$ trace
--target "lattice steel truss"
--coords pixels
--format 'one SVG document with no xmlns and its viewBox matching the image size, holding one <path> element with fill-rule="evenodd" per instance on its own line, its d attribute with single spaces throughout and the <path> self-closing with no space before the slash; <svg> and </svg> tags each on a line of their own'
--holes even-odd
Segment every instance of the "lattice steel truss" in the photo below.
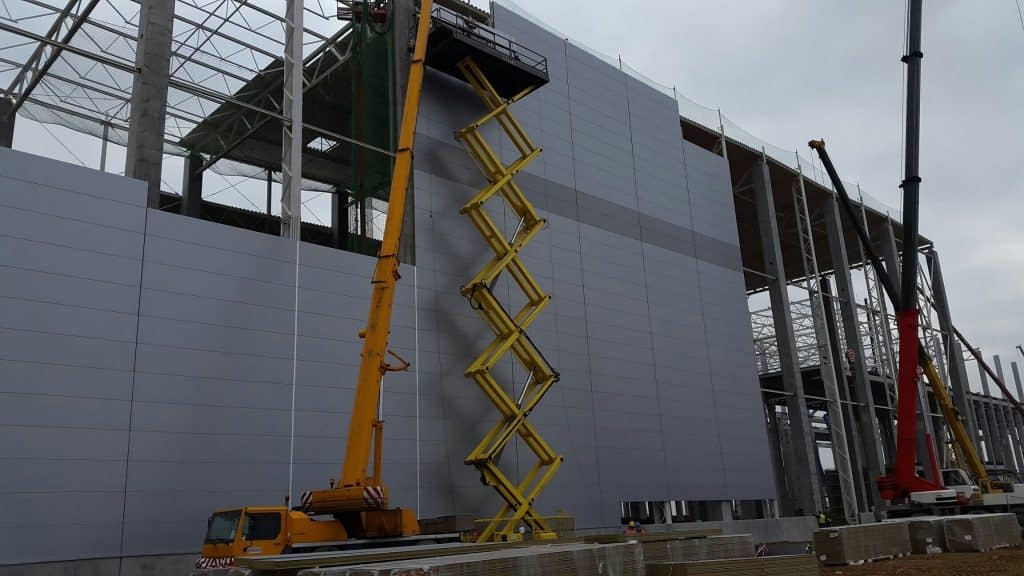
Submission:
<svg viewBox="0 0 1024 576">
<path fill-rule="evenodd" d="M 17 112 L 33 120 L 60 125 L 126 145 L 134 74 L 140 8 L 137 0 L 0 0 L 0 88 L 2 96 L 18 103 Z M 221 145 L 221 153 L 210 154 L 205 165 L 213 166 L 263 123 L 283 120 L 282 103 L 283 56 L 286 45 L 284 3 L 271 0 L 175 0 L 171 61 L 165 134 L 165 151 L 170 154 L 186 154 L 180 140 L 209 118 L 219 119 L 225 128 L 215 135 Z M 352 23 L 339 21 L 337 5 L 330 0 L 304 0 L 304 24 L 301 41 L 305 64 L 304 92 L 313 88 L 350 56 Z M 303 129 L 329 140 L 363 145 L 346 136 L 305 122 Z M 218 172 L 253 176 L 259 172 L 236 164 L 220 162 Z M 228 117 L 218 118 L 215 113 L 225 102 L 236 105 L 220 111 Z"/>
</svg>

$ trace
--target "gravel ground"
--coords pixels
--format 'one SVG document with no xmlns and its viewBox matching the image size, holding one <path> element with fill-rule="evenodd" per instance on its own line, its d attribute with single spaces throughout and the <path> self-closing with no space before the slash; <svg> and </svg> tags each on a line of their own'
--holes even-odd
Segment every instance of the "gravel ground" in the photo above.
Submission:
<svg viewBox="0 0 1024 576">
<path fill-rule="evenodd" d="M 901 559 L 889 560 L 854 566 L 834 567 L 824 567 L 821 572 L 822 576 L 1024 576 L 1024 550 L 1018 548 L 992 551 L 983 553 L 947 553 L 925 556 L 916 555 Z"/>
</svg>

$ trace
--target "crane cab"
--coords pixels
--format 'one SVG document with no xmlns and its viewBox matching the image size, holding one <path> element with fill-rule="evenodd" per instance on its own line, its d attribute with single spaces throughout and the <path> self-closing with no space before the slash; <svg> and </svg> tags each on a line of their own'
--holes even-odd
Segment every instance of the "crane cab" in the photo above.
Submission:
<svg viewBox="0 0 1024 576">
<path fill-rule="evenodd" d="M 958 502 L 963 504 L 980 502 L 982 497 L 980 488 L 964 469 L 952 468 L 950 469 L 943 469 L 941 472 L 943 484 L 947 489 L 955 490 Z"/>
<path fill-rule="evenodd" d="M 317 519 L 300 511 L 279 507 L 248 507 L 218 510 L 209 517 L 201 554 L 194 565 L 197 570 L 228 567 L 234 565 L 235 558 L 250 556 L 278 555 L 297 550 L 314 550 L 344 542 L 349 537 L 341 522 L 333 518 Z"/>
<path fill-rule="evenodd" d="M 207 523 L 207 529 L 202 548 L 202 555 L 196 562 L 196 569 L 219 568 L 233 565 L 235 558 L 248 555 L 265 555 L 282 553 L 286 547 L 287 510 L 283 507 L 245 507 L 216 511 L 210 516 Z"/>
</svg>

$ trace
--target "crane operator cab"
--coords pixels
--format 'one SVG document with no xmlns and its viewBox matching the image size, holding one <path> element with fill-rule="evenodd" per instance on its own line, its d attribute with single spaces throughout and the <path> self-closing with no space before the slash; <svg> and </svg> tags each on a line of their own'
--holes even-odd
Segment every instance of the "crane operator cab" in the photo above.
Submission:
<svg viewBox="0 0 1024 576">
<path fill-rule="evenodd" d="M 951 469 L 943 469 L 941 472 L 943 484 L 947 489 L 955 490 L 957 495 L 957 500 L 959 504 L 964 504 L 980 502 L 982 498 L 980 488 L 964 469 L 953 468 Z"/>
<path fill-rule="evenodd" d="M 313 551 L 327 549 L 348 540 L 348 534 L 340 521 L 331 517 L 316 518 L 298 510 L 272 506 L 268 507 L 247 507 L 215 511 L 209 518 L 201 554 L 194 564 L 197 571 L 229 567 L 235 565 L 235 559 L 240 557 L 277 555 L 298 551 Z"/>
<path fill-rule="evenodd" d="M 280 554 L 285 550 L 285 540 L 283 530 L 286 524 L 284 507 L 248 507 L 237 509 L 217 511 L 209 517 L 201 556 L 196 562 L 196 569 L 222 568 L 233 565 L 235 558 L 248 555 L 257 555 Z"/>
</svg>

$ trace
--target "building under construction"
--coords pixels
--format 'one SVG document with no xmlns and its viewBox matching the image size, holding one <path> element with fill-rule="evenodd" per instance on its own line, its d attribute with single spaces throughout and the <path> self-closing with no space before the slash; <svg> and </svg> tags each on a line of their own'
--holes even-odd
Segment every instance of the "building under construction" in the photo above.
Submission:
<svg viewBox="0 0 1024 576">
<path fill-rule="evenodd" d="M 250 504 L 278 504 L 339 475 L 372 273 L 381 238 L 415 19 L 412 1 L 271 3 L 234 0 L 2 0 L 0 19 L 0 212 L 0 463 L 0 565 L 197 553 L 211 510 Z M 527 416 L 562 462 L 533 505 L 544 515 L 574 518 L 576 532 L 613 529 L 625 523 L 725 522 L 809 515 L 826 508 L 854 523 L 882 505 L 875 483 L 894 454 L 895 325 L 876 276 L 818 163 L 758 140 L 718 114 L 560 35 L 505 1 L 483 10 L 457 0 L 444 0 L 434 6 L 390 345 L 412 367 L 387 377 L 381 397 L 385 475 L 394 505 L 414 508 L 422 518 L 450 515 L 492 516 L 502 501 L 465 460 L 500 415 L 466 371 L 493 337 L 463 287 L 495 254 L 460 209 L 488 182 L 459 132 L 489 110 L 451 65 L 468 50 L 503 98 L 531 89 L 509 109 L 541 152 L 512 176 L 546 223 L 515 251 L 551 301 L 525 332 L 555 372 L 551 389 Z M 905 249 L 921 252 L 924 338 L 988 464 L 1024 473 L 1024 423 L 1005 398 L 970 391 L 964 352 L 954 338 L 937 248 L 923 236 L 918 247 L 900 245 L 900 215 L 860 193 L 859 217 L 891 271 Z M 96 137 L 103 163 L 84 168 L 20 151 L 15 129 L 24 121 L 61 126 Z M 498 451 L 492 463 L 515 484 L 527 478 L 539 455 L 522 436 Z M 535 375 L 506 357 L 489 372 L 521 406 Z M 927 435 L 945 467 L 956 467 L 942 418 L 926 390 Z M 512 272 L 496 276 L 488 289 L 507 310 L 519 310 L 530 298 Z M 515 207 L 495 204 L 489 215 L 513 245 L 526 221 Z M 517 158 L 517 143 L 494 124 L 479 129 L 503 161 Z M 108 150 L 127 148 L 123 175 L 107 165 Z M 226 202 L 216 196 L 231 188 L 245 201 Z"/>
</svg>

